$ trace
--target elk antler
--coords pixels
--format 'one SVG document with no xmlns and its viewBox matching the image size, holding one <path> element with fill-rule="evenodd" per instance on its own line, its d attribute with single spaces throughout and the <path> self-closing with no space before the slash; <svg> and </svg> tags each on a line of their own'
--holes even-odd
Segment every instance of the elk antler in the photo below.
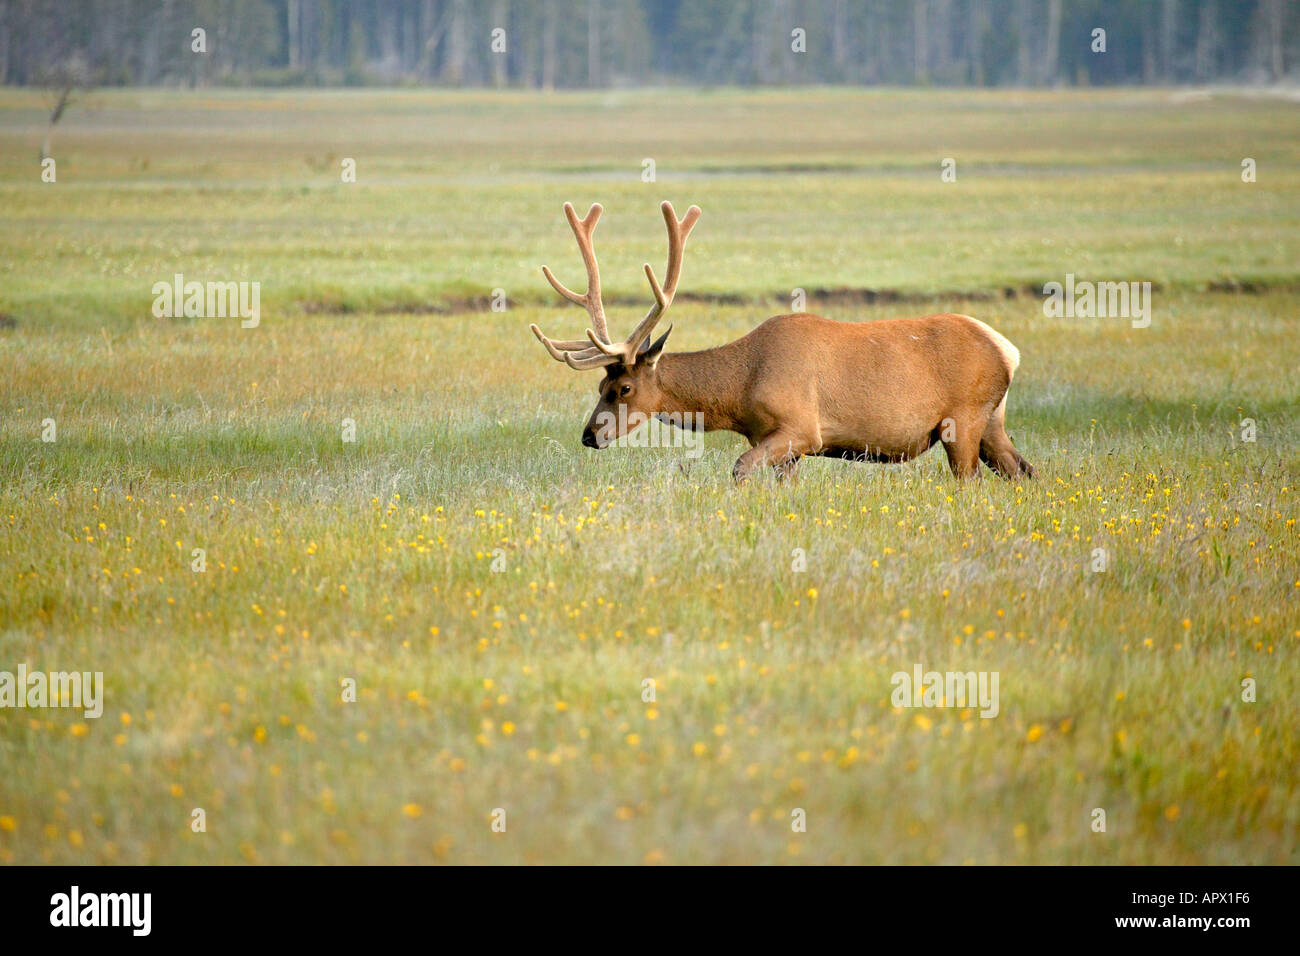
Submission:
<svg viewBox="0 0 1300 956">
<path fill-rule="evenodd" d="M 685 242 L 701 213 L 697 206 L 690 206 L 684 219 L 678 220 L 670 202 L 665 201 L 661 206 L 668 232 L 669 244 L 666 287 L 660 286 L 650 265 L 643 266 L 656 302 L 624 343 L 614 344 L 610 339 L 600 295 L 599 273 L 591 238 L 594 227 L 603 209 L 599 204 L 593 204 L 586 218 L 579 221 L 571 203 L 565 203 L 564 210 L 576 237 L 588 274 L 588 289 L 586 295 L 578 295 L 560 284 L 546 266 L 541 267 L 545 276 L 560 294 L 588 310 L 594 327 L 587 330 L 587 340 L 554 341 L 546 337 L 535 323 L 529 327 L 553 358 L 580 370 L 619 364 L 632 366 L 673 299 L 680 278 Z"/>
</svg>

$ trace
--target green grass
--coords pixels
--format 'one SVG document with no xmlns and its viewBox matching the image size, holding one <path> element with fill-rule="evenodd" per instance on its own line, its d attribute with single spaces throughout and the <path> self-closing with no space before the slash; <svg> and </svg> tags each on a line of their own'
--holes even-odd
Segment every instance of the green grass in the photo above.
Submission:
<svg viewBox="0 0 1300 956">
<path fill-rule="evenodd" d="M 828 91 L 574 94 L 106 92 L 70 113 L 54 136 L 59 183 L 38 182 L 39 99 L 0 90 L 0 310 L 13 320 L 0 334 L 0 668 L 103 671 L 106 714 L 0 709 L 0 862 L 504 862 L 1297 863 L 1300 547 L 1297 534 L 1300 113 L 1265 100 L 1181 101 L 1170 91 L 1039 94 Z M 955 486 L 939 453 L 900 468 L 809 460 L 797 484 L 729 482 L 741 438 L 711 433 L 698 461 L 679 448 L 585 450 L 577 443 L 596 380 L 554 364 L 526 330 L 576 335 L 585 317 L 557 307 L 536 266 L 582 284 L 560 202 L 605 202 L 598 249 L 618 331 L 646 306 L 638 264 L 664 256 L 655 202 L 704 207 L 688 254 L 672 346 L 695 349 L 740 335 L 805 287 L 811 310 L 851 321 L 956 309 L 994 323 L 1023 353 L 1007 424 L 1040 481 Z M 1159 282 L 1150 329 L 1119 319 L 1046 319 L 1037 297 L 1002 295 L 1067 274 Z M 189 278 L 262 281 L 263 321 L 153 319 L 150 286 L 180 270 Z M 891 708 L 891 675 L 917 665 L 1000 673 L 1000 714 Z M 361 182 L 338 183 L 340 157 L 357 157 Z M 1258 295 L 1206 291 L 1223 281 L 1255 282 Z M 497 286 L 511 297 L 505 314 L 480 306 Z M 864 290 L 891 290 L 905 301 L 864 305 Z M 1240 182 L 1241 156 L 1259 160 L 1259 183 Z M 659 183 L 638 181 L 644 156 L 657 158 Z M 958 183 L 939 182 L 943 156 L 958 159 Z M 792 809 L 807 810 L 807 833 L 791 832 Z M 341 700 L 340 679 L 356 679 L 358 701 Z M 207 833 L 190 831 L 193 808 L 207 811 Z M 1095 548 L 1107 549 L 1108 571 L 1090 573 Z M 190 570 L 192 548 L 206 549 L 207 572 Z M 340 441 L 342 419 L 356 420 L 356 444 Z M 507 833 L 490 831 L 493 809 L 506 809 Z M 1243 678 L 1258 681 L 1258 701 L 1241 701 Z M 1095 807 L 1107 810 L 1107 833 L 1090 830 Z M 39 441 L 44 419 L 56 419 L 57 442 Z"/>
<path fill-rule="evenodd" d="M 706 210 L 692 241 L 689 292 L 789 301 L 790 289 L 884 289 L 942 293 L 1039 285 L 1071 269 L 1082 278 L 1129 278 L 1196 287 L 1215 282 L 1293 283 L 1300 243 L 1300 115 L 1288 104 L 1233 98 L 1188 103 L 1169 91 L 1102 93 L 618 93 L 528 97 L 518 94 L 224 92 L 186 95 L 117 91 L 94 94 L 54 134 L 58 184 L 39 183 L 40 97 L 0 90 L 0 308 L 27 322 L 55 321 L 90 329 L 147 318 L 152 282 L 172 276 L 258 279 L 266 313 L 285 316 L 305 306 L 410 310 L 483 298 L 499 287 L 519 303 L 550 304 L 555 296 L 537 276 L 542 261 L 571 273 L 575 254 L 559 205 L 604 202 L 600 247 L 610 299 L 640 302 L 647 296 L 639 264 L 664 255 L 656 205 L 664 198 Z M 1259 182 L 1241 183 L 1241 158 L 1257 160 Z M 357 161 L 358 183 L 341 183 L 341 160 Z M 957 183 L 939 179 L 943 158 L 957 160 Z M 655 159 L 657 183 L 641 182 L 644 158 Z"/>
</svg>

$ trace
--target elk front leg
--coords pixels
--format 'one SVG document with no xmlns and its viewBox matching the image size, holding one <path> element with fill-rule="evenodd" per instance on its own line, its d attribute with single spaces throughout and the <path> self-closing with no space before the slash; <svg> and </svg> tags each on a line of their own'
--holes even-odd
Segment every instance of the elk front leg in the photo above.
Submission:
<svg viewBox="0 0 1300 956">
<path fill-rule="evenodd" d="M 988 421 L 980 445 L 980 459 L 1003 478 L 1010 480 L 1023 476 L 1030 478 L 1036 478 L 1036 471 L 1017 451 L 1005 430 L 1004 422 L 1005 398 Z"/>
<path fill-rule="evenodd" d="M 801 458 L 812 450 L 812 442 L 792 432 L 778 431 L 760 440 L 737 460 L 733 468 L 733 477 L 737 485 L 746 481 L 754 469 L 762 465 L 771 465 L 776 468 L 780 477 L 785 478 L 793 475 Z"/>
</svg>

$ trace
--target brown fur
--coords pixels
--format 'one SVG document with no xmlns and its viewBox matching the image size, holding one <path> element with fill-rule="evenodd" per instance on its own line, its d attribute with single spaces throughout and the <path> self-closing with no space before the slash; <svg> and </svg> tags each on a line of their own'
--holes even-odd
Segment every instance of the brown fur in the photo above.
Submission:
<svg viewBox="0 0 1300 956">
<path fill-rule="evenodd" d="M 600 449 L 656 414 L 701 415 L 705 430 L 724 429 L 741 433 L 752 446 L 732 468 L 736 481 L 744 481 L 759 465 L 770 465 L 788 477 L 806 455 L 890 462 L 908 461 L 941 441 L 958 480 L 977 476 L 981 460 L 1005 479 L 1036 472 L 1015 449 L 1004 429 L 1005 399 L 1020 356 L 1014 346 L 996 331 L 968 315 L 948 314 L 864 323 L 841 323 L 805 313 L 774 316 L 739 340 L 699 352 L 664 354 L 667 333 L 652 342 L 652 332 L 673 301 L 680 276 L 686 240 L 701 214 L 695 205 L 679 221 L 670 202 L 661 203 L 669 244 L 666 281 L 661 288 L 650 265 L 643 267 L 656 303 L 624 342 L 612 341 L 603 307 L 593 235 L 603 209 L 595 203 L 581 220 L 570 202 L 563 206 L 587 271 L 588 289 L 581 296 L 561 284 L 546 266 L 543 275 L 562 296 L 586 309 L 593 321 L 585 339 L 559 341 L 547 338 L 535 324 L 530 329 L 551 356 L 577 370 L 604 368 L 598 402 L 583 432 L 583 443 Z"/>
<path fill-rule="evenodd" d="M 617 416 L 619 404 L 627 405 L 624 420 L 661 413 L 701 412 L 706 430 L 725 429 L 743 434 L 753 447 L 735 463 L 735 479 L 744 480 L 758 465 L 770 465 L 789 475 L 804 455 L 895 462 L 909 461 L 943 439 L 952 472 L 961 479 L 975 476 L 981 459 L 1005 479 L 1035 472 L 1016 451 L 1004 429 L 1005 399 L 1015 368 L 986 326 L 967 316 L 950 314 L 862 323 L 842 323 L 805 313 L 773 316 L 741 339 L 705 351 L 652 355 L 629 368 L 621 364 L 608 367 L 599 387 L 600 398 L 586 429 L 593 434 L 602 412 Z M 617 437 L 606 428 L 595 440 L 600 448 Z"/>
</svg>

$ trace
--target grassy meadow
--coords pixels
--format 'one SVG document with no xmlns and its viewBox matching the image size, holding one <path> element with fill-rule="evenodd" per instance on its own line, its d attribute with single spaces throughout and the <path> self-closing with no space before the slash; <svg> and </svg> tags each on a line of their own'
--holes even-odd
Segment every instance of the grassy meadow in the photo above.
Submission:
<svg viewBox="0 0 1300 956">
<path fill-rule="evenodd" d="M 71 110 L 52 136 L 58 182 L 41 182 L 42 97 L 0 89 L 0 669 L 103 671 L 105 713 L 0 708 L 0 863 L 1300 863 L 1300 508 L 1300 107 L 1262 97 L 1181 92 L 687 91 L 567 93 L 96 91 Z M 955 310 L 989 321 L 1021 349 L 1007 427 L 1040 480 L 954 484 L 941 451 L 900 467 L 807 460 L 797 483 L 729 480 L 742 438 L 710 433 L 698 459 L 675 447 L 587 449 L 578 444 L 599 376 L 556 365 L 527 331 L 531 321 L 560 339 L 580 336 L 587 316 L 558 304 L 538 265 L 581 289 L 582 269 L 560 205 L 606 205 L 596 242 L 614 332 L 625 332 L 650 303 L 639 264 L 665 258 L 660 200 L 704 208 L 688 248 L 669 349 L 703 348 L 742 335 L 804 288 L 809 310 L 851 322 Z M 1047 318 L 1033 288 L 1065 278 L 1154 282 L 1151 327 L 1120 318 Z M 1000 713 L 891 707 L 891 674 L 924 669 L 999 672 Z M 151 286 L 173 277 L 261 283 L 261 320 L 153 317 Z M 957 182 L 940 181 L 942 159 L 956 160 Z M 1258 182 L 1241 181 L 1244 157 L 1257 161 Z"/>
</svg>

